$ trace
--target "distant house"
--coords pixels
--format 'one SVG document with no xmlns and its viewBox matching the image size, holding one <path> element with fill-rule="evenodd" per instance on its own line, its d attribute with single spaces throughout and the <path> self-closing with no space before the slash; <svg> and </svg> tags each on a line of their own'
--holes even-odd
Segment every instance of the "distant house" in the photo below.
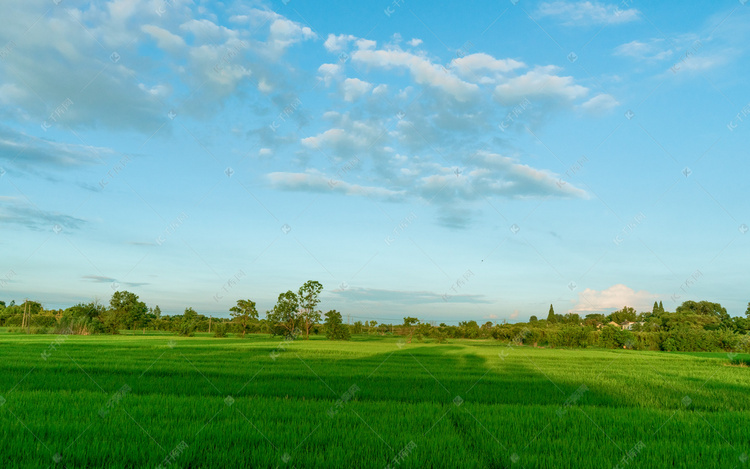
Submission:
<svg viewBox="0 0 750 469">
<path fill-rule="evenodd" d="M 616 327 L 620 328 L 621 326 L 621 325 L 613 321 L 610 321 L 607 325 Z"/>
<path fill-rule="evenodd" d="M 632 330 L 632 326 L 637 323 L 634 322 L 626 321 L 625 321 L 618 325 L 620 326 L 622 330 Z"/>
</svg>

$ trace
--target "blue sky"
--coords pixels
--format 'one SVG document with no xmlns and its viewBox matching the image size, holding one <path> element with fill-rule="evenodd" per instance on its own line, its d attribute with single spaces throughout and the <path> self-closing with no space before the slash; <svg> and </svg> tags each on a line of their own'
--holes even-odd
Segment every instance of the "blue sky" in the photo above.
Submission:
<svg viewBox="0 0 750 469">
<path fill-rule="evenodd" d="M 324 285 L 322 309 L 337 309 L 353 319 L 398 320 L 407 315 L 448 323 L 469 319 L 513 322 L 546 315 L 550 302 L 558 312 L 608 312 L 628 304 L 643 312 L 657 299 L 670 311 L 686 299 L 718 301 L 734 315 L 743 314 L 748 301 L 747 276 L 750 209 L 747 202 L 750 93 L 747 88 L 750 6 L 739 2 L 600 2 L 596 1 L 390 2 L 205 2 L 136 0 L 101 2 L 31 0 L 7 6 L 0 40 L 0 297 L 6 301 L 33 297 L 52 309 L 96 298 L 105 303 L 116 289 L 127 289 L 170 314 L 191 306 L 203 314 L 224 315 L 239 297 L 255 299 L 262 313 L 271 308 L 278 294 L 314 278 Z"/>
</svg>

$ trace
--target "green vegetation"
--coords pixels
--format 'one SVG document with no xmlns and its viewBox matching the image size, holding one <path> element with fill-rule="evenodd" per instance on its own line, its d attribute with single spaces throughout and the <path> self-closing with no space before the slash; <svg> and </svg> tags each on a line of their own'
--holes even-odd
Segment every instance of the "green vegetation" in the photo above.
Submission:
<svg viewBox="0 0 750 469">
<path fill-rule="evenodd" d="M 218 340 L 201 331 L 189 338 L 170 333 L 125 331 L 116 336 L 30 335 L 0 331 L 0 451 L 4 468 L 257 467 L 419 468 L 424 467 L 596 468 L 747 467 L 750 409 L 750 376 L 746 367 L 750 354 L 680 354 L 627 350 L 569 350 L 516 346 L 523 334 L 513 341 L 449 339 L 443 346 L 426 336 L 423 343 L 407 344 L 397 337 L 362 334 L 347 342 L 333 342 L 312 334 L 309 340 L 253 335 Z"/>
<path fill-rule="evenodd" d="M 258 332 L 290 338 L 303 334 L 305 339 L 324 333 L 329 340 L 348 340 L 352 334 L 399 334 L 410 345 L 415 337 L 419 343 L 430 336 L 440 343 L 446 343 L 451 339 L 495 339 L 542 347 L 586 348 L 590 347 L 613 348 L 675 352 L 706 351 L 744 352 L 750 350 L 750 302 L 744 316 L 731 316 L 718 302 L 685 300 L 674 312 L 666 312 L 661 301 L 655 302 L 651 311 L 639 312 L 628 306 L 608 314 L 592 313 L 582 318 L 576 313 L 556 314 L 552 304 L 544 321 L 533 314 L 527 323 L 495 324 L 489 321 L 481 325 L 472 320 L 459 322 L 458 326 L 425 322 L 416 317 L 404 317 L 401 325 L 379 324 L 375 321 L 357 321 L 352 325 L 343 323 L 340 312 L 330 311 L 322 325 L 321 311 L 317 309 L 323 287 L 318 281 L 308 280 L 295 292 L 291 290 L 279 294 L 276 305 L 260 320 L 255 301 L 241 298 L 229 311 L 231 318 L 217 318 L 215 337 L 225 337 L 230 333 L 241 335 Z M 119 334 L 121 330 L 168 331 L 188 338 L 199 332 L 210 332 L 214 319 L 187 307 L 182 315 L 162 315 L 158 305 L 151 310 L 133 293 L 119 290 L 113 294 L 108 308 L 96 302 L 75 305 L 64 310 L 45 310 L 40 303 L 28 300 L 21 305 L 0 303 L 0 326 L 18 327 L 28 333 L 49 333 L 85 335 L 102 333 Z"/>
</svg>

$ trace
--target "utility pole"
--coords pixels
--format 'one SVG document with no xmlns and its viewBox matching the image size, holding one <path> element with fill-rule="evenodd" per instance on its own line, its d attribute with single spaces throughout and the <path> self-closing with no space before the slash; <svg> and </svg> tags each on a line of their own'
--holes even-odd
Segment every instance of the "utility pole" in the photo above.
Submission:
<svg viewBox="0 0 750 469">
<path fill-rule="evenodd" d="M 209 320 L 209 326 L 208 331 L 210 334 L 211 330 L 212 322 L 212 317 L 210 317 Z"/>
<path fill-rule="evenodd" d="M 24 313 L 25 325 L 28 335 L 30 332 L 30 318 L 29 303 L 28 298 L 26 298 L 24 304 Z"/>
</svg>

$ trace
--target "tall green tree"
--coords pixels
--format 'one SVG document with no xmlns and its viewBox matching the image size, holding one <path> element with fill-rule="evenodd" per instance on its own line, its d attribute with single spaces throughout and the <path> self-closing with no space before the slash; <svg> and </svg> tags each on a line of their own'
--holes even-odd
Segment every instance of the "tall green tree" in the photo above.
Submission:
<svg viewBox="0 0 750 469">
<path fill-rule="evenodd" d="M 350 340 L 350 333 L 348 325 L 343 324 L 342 315 L 334 309 L 324 314 L 326 318 L 324 325 L 326 336 L 329 340 Z"/>
<path fill-rule="evenodd" d="M 682 303 L 682 305 L 678 306 L 676 310 L 677 313 L 682 313 L 695 314 L 717 318 L 719 322 L 727 322 L 731 319 L 725 308 L 718 303 L 703 301 L 697 302 L 689 300 Z"/>
<path fill-rule="evenodd" d="M 134 293 L 126 291 L 116 291 L 110 299 L 110 308 L 114 315 L 109 319 L 115 323 L 110 324 L 110 331 L 113 326 L 120 327 L 127 329 L 139 328 L 144 321 L 148 309 L 145 303 L 139 300 L 139 297 Z"/>
<path fill-rule="evenodd" d="M 659 301 L 659 312 L 661 313 L 665 313 L 665 312 L 662 301 Z"/>
<path fill-rule="evenodd" d="M 298 297 L 300 312 L 300 316 L 305 328 L 305 338 L 308 339 L 309 337 L 310 328 L 316 323 L 321 321 L 321 312 L 316 310 L 317 306 L 320 302 L 319 296 L 324 287 L 318 281 L 309 280 L 302 285 L 298 291 Z"/>
<path fill-rule="evenodd" d="M 234 322 L 238 323 L 241 326 L 243 338 L 244 337 L 248 326 L 251 320 L 258 318 L 258 313 L 256 307 L 256 303 L 248 299 L 246 300 L 237 300 L 237 305 L 233 307 L 229 310 Z"/>
<path fill-rule="evenodd" d="M 300 323 L 300 318 L 298 313 L 299 307 L 299 300 L 297 296 L 293 291 L 290 290 L 280 294 L 278 298 L 277 303 L 272 310 L 267 312 L 267 319 L 272 325 L 272 330 L 280 329 L 284 335 L 289 336 L 293 335 Z"/>
<path fill-rule="evenodd" d="M 553 324 L 557 322 L 557 317 L 554 311 L 553 305 L 551 303 L 549 310 L 547 320 L 547 322 Z"/>
<path fill-rule="evenodd" d="M 419 319 L 412 317 L 405 317 L 403 325 L 405 329 L 408 334 L 408 343 L 411 343 L 415 327 L 419 323 Z"/>
</svg>

